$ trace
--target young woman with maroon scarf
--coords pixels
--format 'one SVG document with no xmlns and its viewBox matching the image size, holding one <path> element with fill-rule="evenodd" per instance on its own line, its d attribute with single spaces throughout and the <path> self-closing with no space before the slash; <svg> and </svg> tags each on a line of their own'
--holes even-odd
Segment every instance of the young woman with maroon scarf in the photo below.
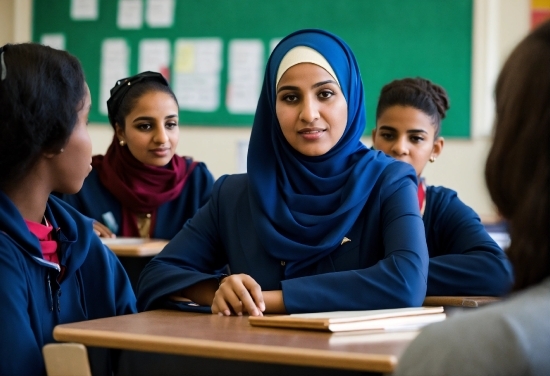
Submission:
<svg viewBox="0 0 550 376">
<path fill-rule="evenodd" d="M 425 228 L 426 239 L 430 258 L 428 278 L 427 295 L 478 295 L 501 296 L 508 292 L 513 282 L 512 268 L 505 254 L 488 234 L 476 213 L 459 199 L 455 191 L 444 187 L 427 186 L 421 174 L 427 163 L 434 162 L 443 149 L 444 141 L 440 135 L 441 123 L 449 106 L 447 94 L 442 87 L 422 78 L 406 78 L 392 82 L 382 87 L 376 114 L 376 127 L 372 133 L 374 147 L 397 159 L 411 164 L 415 169 L 418 181 L 418 200 Z"/>
<path fill-rule="evenodd" d="M 175 154 L 179 137 L 177 100 L 166 80 L 160 73 L 144 72 L 133 76 L 119 80 L 111 91 L 111 96 L 107 103 L 109 119 L 115 131 L 114 138 L 105 155 L 94 155 L 92 162 L 93 170 L 85 181 L 82 190 L 74 195 L 65 195 L 64 199 L 82 213 L 96 220 L 94 228 L 100 236 L 108 237 L 115 236 L 171 239 L 209 198 L 214 180 L 206 165 L 187 157 L 181 157 Z"/>
</svg>

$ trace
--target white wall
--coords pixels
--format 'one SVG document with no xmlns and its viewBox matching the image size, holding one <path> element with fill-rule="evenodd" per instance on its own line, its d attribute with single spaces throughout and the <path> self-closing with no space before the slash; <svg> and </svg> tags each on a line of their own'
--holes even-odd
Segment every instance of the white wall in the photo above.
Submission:
<svg viewBox="0 0 550 376">
<path fill-rule="evenodd" d="M 472 89 L 472 113 L 471 130 L 472 138 L 468 140 L 446 140 L 444 152 L 434 164 L 429 164 L 425 170 L 424 174 L 429 184 L 446 186 L 457 191 L 461 199 L 473 208 L 484 217 L 493 216 L 494 210 L 486 191 L 483 174 L 485 159 L 490 146 L 490 133 L 493 114 L 492 100 L 494 80 L 503 62 L 517 42 L 529 31 L 530 0 L 474 0 L 474 53 L 472 65 L 473 76 Z M 197 160 L 204 161 L 216 177 L 229 173 L 238 172 L 238 142 L 248 140 L 250 133 L 250 128 L 195 127 L 182 126 L 178 154 L 193 156 Z M 32 0 L 0 0 L 0 43 L 27 41 L 31 39 L 31 11 Z M 89 129 L 93 143 L 93 153 L 104 153 L 111 141 L 113 133 L 110 127 L 103 124 L 90 124 Z M 372 141 L 366 137 L 363 141 L 370 146 Z"/>
</svg>

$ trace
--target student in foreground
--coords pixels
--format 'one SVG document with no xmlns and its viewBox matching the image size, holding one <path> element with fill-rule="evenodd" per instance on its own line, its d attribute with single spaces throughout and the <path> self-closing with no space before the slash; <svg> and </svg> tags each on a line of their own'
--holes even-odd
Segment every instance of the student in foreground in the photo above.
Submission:
<svg viewBox="0 0 550 376">
<path fill-rule="evenodd" d="M 35 375 L 46 374 L 41 350 L 44 345 L 53 342 L 52 332 L 55 325 L 136 312 L 135 297 L 126 274 L 114 254 L 107 249 L 93 231 L 92 222 L 63 201 L 51 195 L 51 191 L 76 193 L 91 170 L 91 144 L 87 129 L 87 118 L 91 103 L 90 95 L 80 64 L 76 58 L 66 52 L 35 44 L 4 45 L 0 50 L 0 163 L 0 317 L 3 332 L 0 336 L 0 375 Z M 95 364 L 93 355 L 90 359 L 93 370 Z M 105 375 L 106 369 L 95 369 Z"/>
<path fill-rule="evenodd" d="M 178 115 L 179 111 L 177 100 L 167 81 L 159 72 L 144 72 L 131 77 L 120 79 L 111 90 L 111 96 L 107 103 L 109 120 L 115 132 L 112 142 L 105 155 L 95 155 L 92 160 L 93 170 L 86 179 L 82 188 L 76 195 L 63 195 L 64 199 L 83 214 L 95 219 L 94 228 L 101 237 L 115 236 L 171 239 L 208 199 L 213 185 L 213 177 L 204 163 L 199 163 L 188 157 L 180 157 L 175 152 L 179 139 Z"/>
<path fill-rule="evenodd" d="M 365 147 L 360 140 L 365 124 L 365 111 L 361 77 L 352 51 L 340 38 L 321 30 L 302 30 L 285 37 L 274 50 L 267 64 L 264 82 L 254 120 L 248 155 L 248 174 L 223 176 L 215 184 L 211 198 L 142 272 L 138 287 L 139 309 L 147 310 L 170 305 L 171 295 L 178 295 L 202 306 L 203 311 L 222 315 L 357 310 L 420 306 L 425 298 L 428 261 L 423 225 L 416 200 L 416 176 L 411 166 Z M 214 272 L 228 263 L 231 276 L 222 276 Z M 179 309 L 191 309 L 191 305 L 179 304 Z"/>
<path fill-rule="evenodd" d="M 510 226 L 511 243 L 507 252 L 515 269 L 515 293 L 503 302 L 453 317 L 444 322 L 427 326 L 407 349 L 398 364 L 396 375 L 550 375 L 550 321 L 547 316 L 550 311 L 550 247 L 549 238 L 550 147 L 550 22 L 546 22 L 522 41 L 512 53 L 503 67 L 496 85 L 496 116 L 494 142 L 486 162 L 485 175 L 490 194 L 500 213 L 507 219 Z"/>
<path fill-rule="evenodd" d="M 444 187 L 427 186 L 421 175 L 427 163 L 435 161 L 442 151 L 445 142 L 440 135 L 441 124 L 449 107 L 449 101 L 446 91 L 441 87 L 423 78 L 406 78 L 393 81 L 382 88 L 377 108 L 376 121 L 376 128 L 372 131 L 373 147 L 397 159 L 411 164 L 415 169 L 419 181 L 418 192 L 418 201 L 424 224 L 430 260 L 428 278 L 427 295 L 432 296 L 450 295 L 491 296 L 501 296 L 509 292 L 513 283 L 513 274 L 511 265 L 504 252 L 489 235 L 480 221 L 479 216 L 459 199 L 455 191 Z"/>
</svg>

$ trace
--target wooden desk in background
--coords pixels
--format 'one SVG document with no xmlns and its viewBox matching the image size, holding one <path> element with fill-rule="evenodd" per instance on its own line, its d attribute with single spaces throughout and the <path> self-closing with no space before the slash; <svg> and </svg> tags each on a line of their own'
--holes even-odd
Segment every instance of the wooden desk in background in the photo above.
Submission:
<svg viewBox="0 0 550 376">
<path fill-rule="evenodd" d="M 328 368 L 344 370 L 383 372 L 391 372 L 395 367 L 399 357 L 417 332 L 366 334 L 359 332 L 338 333 L 334 334 L 314 331 L 256 327 L 249 325 L 247 316 L 224 317 L 216 315 L 180 312 L 176 311 L 158 310 L 123 316 L 59 325 L 55 327 L 53 335 L 56 341 L 75 342 L 90 346 L 202 357 L 242 361 Z"/>
<path fill-rule="evenodd" d="M 101 238 L 102 242 L 118 256 L 129 257 L 149 257 L 154 256 L 160 252 L 168 243 L 168 240 L 158 239 L 130 238 L 122 238 Z"/>
<path fill-rule="evenodd" d="M 482 306 L 488 304 L 497 302 L 502 299 L 497 297 L 483 296 L 427 296 L 422 304 L 425 306 L 440 306 L 461 307 L 465 307 L 474 308 Z"/>
<path fill-rule="evenodd" d="M 135 293 L 140 273 L 148 262 L 165 247 L 168 242 L 167 240 L 159 239 L 129 238 L 119 237 L 121 238 L 101 238 L 102 242 L 116 254 L 127 273 Z"/>
</svg>

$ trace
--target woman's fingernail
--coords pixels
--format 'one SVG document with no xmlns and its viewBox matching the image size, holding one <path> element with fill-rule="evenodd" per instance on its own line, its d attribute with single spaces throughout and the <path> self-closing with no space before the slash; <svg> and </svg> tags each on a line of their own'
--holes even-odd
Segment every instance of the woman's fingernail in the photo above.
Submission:
<svg viewBox="0 0 550 376">
<path fill-rule="evenodd" d="M 229 310 L 225 310 L 223 311 L 224 315 L 229 316 L 230 316 L 230 311 Z"/>
<path fill-rule="evenodd" d="M 218 316 L 223 316 L 223 313 L 222 312 L 218 312 Z"/>
</svg>

